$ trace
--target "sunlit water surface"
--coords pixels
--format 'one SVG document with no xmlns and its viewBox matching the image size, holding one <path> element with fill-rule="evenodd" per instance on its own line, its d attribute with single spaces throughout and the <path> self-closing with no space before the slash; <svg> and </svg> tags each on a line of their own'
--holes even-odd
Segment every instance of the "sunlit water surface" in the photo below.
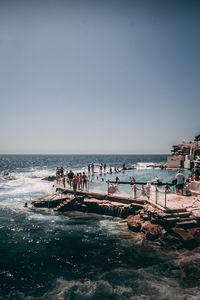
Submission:
<svg viewBox="0 0 200 300">
<path fill-rule="evenodd" d="M 110 156 L 78 156 L 0 156 L 0 260 L 0 299 L 7 299 L 99 299 L 199 299 L 199 275 L 195 276 L 194 281 L 186 277 L 178 262 L 180 254 L 171 250 L 162 249 L 155 244 L 148 242 L 143 243 L 140 236 L 128 231 L 126 223 L 119 218 L 74 212 L 59 216 L 51 211 L 41 211 L 31 208 L 24 208 L 24 202 L 30 203 L 39 196 L 52 191 L 52 184 L 41 180 L 44 176 L 54 175 L 56 167 L 62 165 L 68 169 L 86 171 L 88 163 L 106 163 L 108 167 L 113 166 L 121 167 L 124 162 L 128 165 L 139 163 L 138 168 L 134 170 L 118 174 L 121 180 L 129 180 L 130 175 L 140 180 L 151 180 L 158 175 L 162 181 L 170 181 L 174 179 L 175 171 L 145 168 L 149 162 L 166 162 L 166 156 Z M 103 190 L 106 188 L 106 180 L 115 178 L 116 174 L 111 175 L 107 174 L 103 183 L 96 173 L 92 179 L 91 188 Z M 128 192 L 128 187 L 123 187 L 121 193 Z"/>
</svg>

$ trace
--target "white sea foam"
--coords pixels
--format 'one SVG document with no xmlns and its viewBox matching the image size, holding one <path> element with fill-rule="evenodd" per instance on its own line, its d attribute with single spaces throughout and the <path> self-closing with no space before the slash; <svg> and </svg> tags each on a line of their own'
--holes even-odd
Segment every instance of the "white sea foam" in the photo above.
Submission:
<svg viewBox="0 0 200 300">
<path fill-rule="evenodd" d="M 0 188 L 0 195 L 14 195 L 23 194 L 38 193 L 49 192 L 52 185 L 52 182 L 45 181 L 41 180 L 42 178 L 50 175 L 49 171 L 47 170 L 34 170 L 30 172 L 11 173 L 9 174 L 15 178 L 16 179 L 10 180 L 5 180 L 0 183 L 1 190 Z"/>
<path fill-rule="evenodd" d="M 137 163 L 133 165 L 136 169 L 141 170 L 146 169 L 150 169 L 154 167 L 156 165 L 152 162 L 139 162 L 141 163 Z"/>
<path fill-rule="evenodd" d="M 61 278 L 57 280 L 57 285 L 55 289 L 48 295 L 49 299 L 67 300 L 69 299 L 84 300 L 97 299 L 95 298 L 102 299 L 106 299 L 110 298 L 114 296 L 114 299 L 131 299 L 127 297 L 131 295 L 132 289 L 129 287 L 119 286 L 114 289 L 109 282 L 102 280 L 93 281 L 89 280 L 79 281 L 67 281 Z"/>
<path fill-rule="evenodd" d="M 8 180 L 4 179 L 0 181 L 0 205 L 1 209 L 8 209 L 13 212 L 24 213 L 27 215 L 31 215 L 34 213 L 24 207 L 25 202 L 30 203 L 34 200 L 40 195 L 52 192 L 52 182 L 41 180 L 44 177 L 51 175 L 51 170 L 45 170 L 47 169 L 40 170 L 32 168 L 25 172 L 13 172 L 8 175 L 13 177 L 13 180 Z"/>
<path fill-rule="evenodd" d="M 65 300 L 71 299 L 82 300 L 104 299 L 129 300 L 158 300 L 156 299 L 165 300 L 170 300 L 174 299 L 181 300 L 183 299 L 188 300 L 199 300 L 199 288 L 194 288 L 184 289 L 179 286 L 179 284 L 172 279 L 165 278 L 161 281 L 159 277 L 155 279 L 152 273 L 149 274 L 148 279 L 142 278 L 138 279 L 137 271 L 124 270 L 116 268 L 114 276 L 117 276 L 121 281 L 117 283 L 110 280 L 103 279 L 95 280 L 75 280 L 68 281 L 61 278 L 58 279 L 54 289 L 43 295 L 40 299 L 47 299 L 54 300 L 52 299 Z M 123 276 L 128 279 L 128 284 L 127 286 L 123 280 Z M 131 276 L 134 271 L 134 279 L 131 280 Z"/>
</svg>

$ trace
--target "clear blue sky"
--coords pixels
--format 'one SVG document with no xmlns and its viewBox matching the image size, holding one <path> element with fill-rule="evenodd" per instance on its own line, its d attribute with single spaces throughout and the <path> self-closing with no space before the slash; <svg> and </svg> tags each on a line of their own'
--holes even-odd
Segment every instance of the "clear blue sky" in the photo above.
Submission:
<svg viewBox="0 0 200 300">
<path fill-rule="evenodd" d="M 65 154 L 76 153 L 170 153 L 171 145 L 192 138 L 200 132 L 200 1 L 183 1 L 103 0 L 71 0 L 41 1 L 34 0 L 18 1 L 0 0 L 0 153 L 61 153 Z"/>
</svg>

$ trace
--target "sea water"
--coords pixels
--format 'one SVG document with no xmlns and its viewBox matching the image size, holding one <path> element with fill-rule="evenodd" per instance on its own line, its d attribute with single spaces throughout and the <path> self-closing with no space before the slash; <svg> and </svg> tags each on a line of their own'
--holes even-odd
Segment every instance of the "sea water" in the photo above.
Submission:
<svg viewBox="0 0 200 300">
<path fill-rule="evenodd" d="M 136 169 L 117 174 L 121 181 L 129 180 L 130 176 L 134 176 L 137 181 L 151 181 L 156 175 L 164 182 L 174 180 L 176 170 L 163 170 L 146 167 L 151 163 L 166 163 L 166 156 L 156 155 L 54 155 L 7 155 L 0 155 L 0 279 L 0 299 L 83 299 L 87 300 L 106 299 L 200 299 L 199 292 L 199 271 L 197 266 L 194 276 L 187 277 L 179 263 L 180 256 L 185 255 L 172 250 L 163 249 L 154 243 L 143 242 L 141 236 L 129 231 L 125 222 L 119 218 L 76 212 L 71 212 L 66 215 L 56 214 L 49 210 L 43 211 L 31 208 L 30 203 L 39 196 L 52 191 L 52 183 L 40 179 L 54 174 L 57 166 L 63 166 L 66 170 L 81 171 L 87 171 L 87 165 L 93 162 L 97 165 L 105 162 L 108 167 L 122 167 L 123 163 L 127 166 L 135 165 Z M 101 177 L 96 173 L 90 180 L 91 188 L 102 190 L 106 189 L 106 181 L 114 179 L 116 174 L 106 174 Z M 29 208 L 24 207 L 25 202 L 29 203 Z M 129 192 L 128 187 L 120 192 Z M 196 255 L 200 255 L 197 250 Z"/>
</svg>

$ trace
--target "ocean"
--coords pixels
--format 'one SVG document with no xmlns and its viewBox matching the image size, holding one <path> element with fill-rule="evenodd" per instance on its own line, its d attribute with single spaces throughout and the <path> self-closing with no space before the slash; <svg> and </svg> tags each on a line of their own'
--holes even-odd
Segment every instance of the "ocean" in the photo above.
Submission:
<svg viewBox="0 0 200 300">
<path fill-rule="evenodd" d="M 165 170 L 149 167 L 152 163 L 166 163 L 166 155 L 0 155 L 0 299 L 42 299 L 97 300 L 146 299 L 200 299 L 199 277 L 200 253 L 197 247 L 194 251 L 165 249 L 155 243 L 143 241 L 140 235 L 129 231 L 126 224 L 122 219 L 109 216 L 72 212 L 65 215 L 57 214 L 50 210 L 42 211 L 31 207 L 29 203 L 44 194 L 52 192 L 52 182 L 42 181 L 43 177 L 55 175 L 56 167 L 61 166 L 68 170 L 79 171 L 87 171 L 88 164 L 95 163 L 97 172 L 90 182 L 90 189 L 106 190 L 106 180 L 113 180 L 116 174 L 106 174 L 103 182 L 98 175 L 98 165 L 105 162 L 108 168 L 121 167 L 125 162 L 125 166 L 135 166 L 136 169 L 117 174 L 121 180 L 129 180 L 131 175 L 139 180 L 150 181 L 157 176 L 164 182 L 170 182 L 175 178 L 176 170 Z M 123 187 L 120 193 L 129 193 L 128 187 Z M 29 204 L 28 208 L 23 207 L 25 202 Z M 191 259 L 198 262 L 191 264 Z"/>
</svg>

